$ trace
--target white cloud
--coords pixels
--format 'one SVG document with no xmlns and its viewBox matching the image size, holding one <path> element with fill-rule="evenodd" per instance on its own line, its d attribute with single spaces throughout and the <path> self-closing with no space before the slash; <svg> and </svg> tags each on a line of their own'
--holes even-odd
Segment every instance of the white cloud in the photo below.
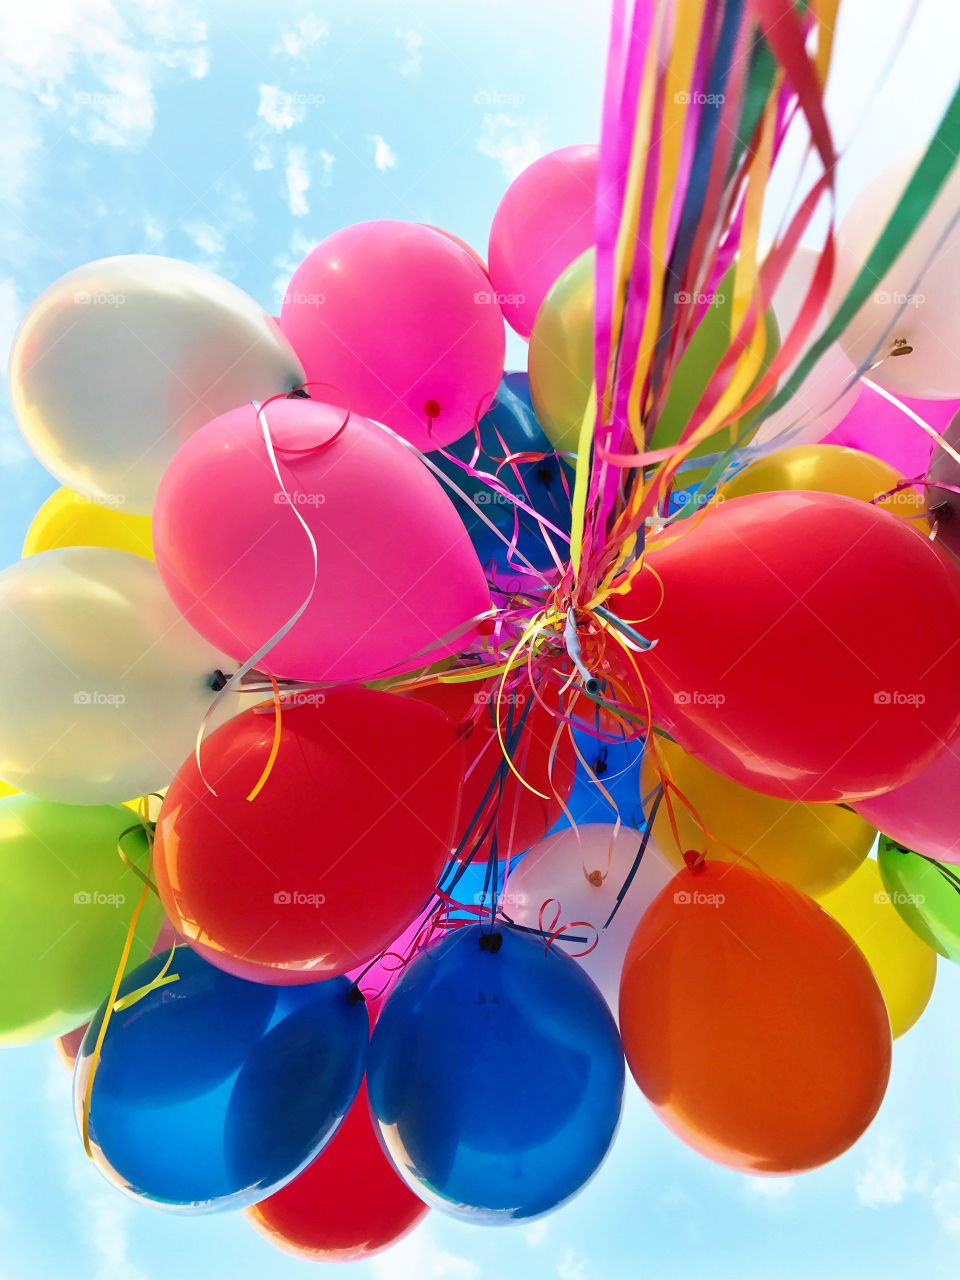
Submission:
<svg viewBox="0 0 960 1280">
<path fill-rule="evenodd" d="M 257 149 L 253 158 L 253 167 L 255 171 L 262 171 L 271 170 L 274 166 L 274 158 L 272 150 L 265 141 L 260 140 L 257 145 Z"/>
<path fill-rule="evenodd" d="M 335 161 L 335 155 L 325 149 L 321 149 L 317 156 L 321 168 L 320 185 L 326 187 L 330 186 L 332 182 L 332 172 Z"/>
<path fill-rule="evenodd" d="M 385 1253 L 371 1259 L 369 1265 L 373 1280 L 476 1280 L 480 1275 L 480 1267 L 470 1259 L 448 1252 L 437 1245 L 429 1223 L 425 1222 Z"/>
<path fill-rule="evenodd" d="M 796 1179 L 789 1177 L 757 1177 L 747 1176 L 744 1180 L 747 1194 L 767 1202 L 781 1202 L 792 1194 L 796 1186 Z"/>
<path fill-rule="evenodd" d="M 549 1231 L 549 1225 L 546 1219 L 540 1219 L 530 1224 L 523 1229 L 523 1238 L 526 1244 L 532 1248 L 538 1247 L 544 1242 L 548 1235 Z"/>
<path fill-rule="evenodd" d="M 872 1208 L 900 1204 L 908 1190 L 908 1183 L 903 1163 L 900 1159 L 892 1156 L 888 1144 L 882 1144 L 875 1149 L 855 1186 L 858 1202 L 865 1207 Z"/>
<path fill-rule="evenodd" d="M 306 49 L 326 41 L 329 34 L 329 27 L 317 18 L 309 16 L 302 19 L 293 29 L 282 31 L 278 45 L 273 46 L 273 52 L 297 59 L 303 59 Z"/>
<path fill-rule="evenodd" d="M 566 1248 L 557 1265 L 556 1274 L 559 1280 L 588 1280 L 590 1273 L 586 1260 L 579 1255 L 571 1248 Z"/>
<path fill-rule="evenodd" d="M 477 146 L 480 153 L 498 162 L 506 176 L 511 180 L 547 150 L 540 124 L 525 117 L 515 117 L 502 112 L 484 114 Z"/>
<path fill-rule="evenodd" d="M 395 168 L 397 163 L 397 156 L 384 138 L 380 135 L 369 135 L 368 140 L 374 146 L 374 162 L 376 167 L 381 173 Z"/>
<path fill-rule="evenodd" d="M 266 124 L 277 132 L 289 130 L 304 119 L 306 106 L 305 95 L 295 95 L 281 89 L 275 85 L 261 84 L 259 90 L 258 116 L 264 120 Z"/>
<path fill-rule="evenodd" d="M 299 146 L 288 149 L 285 175 L 288 205 L 292 215 L 298 217 L 306 215 L 309 211 L 307 195 L 310 185 L 310 171 L 308 167 L 305 147 Z"/>
<path fill-rule="evenodd" d="M 196 260 L 198 264 L 210 270 L 217 270 L 219 266 L 226 248 L 226 237 L 220 229 L 205 221 L 194 221 L 183 224 L 183 229 L 198 250 L 199 256 Z"/>
<path fill-rule="evenodd" d="M 274 305 L 274 314 L 279 314 L 291 277 L 297 268 L 310 251 L 315 247 L 316 241 L 308 236 L 298 228 L 292 235 L 286 250 L 273 260 L 278 273 L 273 283 Z"/>
<path fill-rule="evenodd" d="M 150 214 L 145 214 L 143 220 L 143 231 L 147 244 L 151 247 L 155 247 L 163 242 L 165 235 L 165 231 L 159 220 Z"/>
<path fill-rule="evenodd" d="M 400 43 L 405 55 L 398 69 L 403 77 L 419 74 L 422 66 L 422 54 L 423 38 L 420 32 L 413 29 L 398 29 L 395 33 L 396 38 Z"/>
</svg>

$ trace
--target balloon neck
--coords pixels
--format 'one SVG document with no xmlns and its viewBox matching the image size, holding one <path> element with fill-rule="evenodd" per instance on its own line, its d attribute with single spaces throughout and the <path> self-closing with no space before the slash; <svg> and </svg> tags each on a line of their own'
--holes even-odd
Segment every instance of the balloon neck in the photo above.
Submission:
<svg viewBox="0 0 960 1280">
<path fill-rule="evenodd" d="M 441 407 L 438 401 L 432 398 L 425 401 L 424 406 L 424 412 L 429 419 L 434 419 L 440 416 L 441 411 Z"/>
<path fill-rule="evenodd" d="M 213 692 L 218 692 L 224 688 L 228 682 L 229 678 L 222 670 L 216 669 L 210 676 L 208 680 L 208 686 Z"/>
<path fill-rule="evenodd" d="M 481 933 L 479 940 L 479 946 L 481 950 L 491 953 L 496 953 L 501 949 L 503 938 L 502 934 L 498 931 Z"/>
<path fill-rule="evenodd" d="M 600 870 L 596 869 L 587 873 L 586 874 L 586 879 L 589 884 L 595 888 L 599 888 L 603 886 L 604 877 Z"/>
<path fill-rule="evenodd" d="M 683 852 L 683 859 L 687 869 L 695 873 L 701 873 L 705 868 L 706 864 L 706 860 L 703 852 L 691 849 L 689 849 Z"/>
<path fill-rule="evenodd" d="M 347 996 L 348 1003 L 352 1006 L 359 1004 L 366 1004 L 366 998 L 357 983 L 353 983 L 350 987 Z"/>
<path fill-rule="evenodd" d="M 899 338 L 894 340 L 889 354 L 891 358 L 905 356 L 913 353 L 914 349 L 905 338 Z"/>
<path fill-rule="evenodd" d="M 291 399 L 309 399 L 311 398 L 308 391 L 303 386 L 298 386 L 288 392 L 286 398 Z"/>
</svg>

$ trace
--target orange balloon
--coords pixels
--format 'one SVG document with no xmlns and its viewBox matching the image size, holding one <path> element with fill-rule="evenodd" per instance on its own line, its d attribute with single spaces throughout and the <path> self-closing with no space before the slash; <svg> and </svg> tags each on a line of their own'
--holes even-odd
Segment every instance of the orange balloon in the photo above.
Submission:
<svg viewBox="0 0 960 1280">
<path fill-rule="evenodd" d="M 627 1060 L 638 1085 L 666 1125 L 690 1146 L 717 1162 L 753 1174 L 793 1173 L 816 1167 L 840 1155 L 857 1141 L 875 1116 L 886 1090 L 891 1060 L 891 1030 L 882 994 L 865 958 L 848 934 L 809 897 L 748 867 L 708 861 L 678 873 L 648 908 L 635 932 L 624 963 L 620 996 L 620 1028 Z"/>
</svg>

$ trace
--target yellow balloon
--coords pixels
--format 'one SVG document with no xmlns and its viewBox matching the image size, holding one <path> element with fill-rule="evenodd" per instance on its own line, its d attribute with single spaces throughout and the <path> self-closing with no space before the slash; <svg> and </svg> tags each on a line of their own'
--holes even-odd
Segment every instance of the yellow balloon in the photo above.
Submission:
<svg viewBox="0 0 960 1280">
<path fill-rule="evenodd" d="M 887 463 L 865 452 L 839 445 L 813 444 L 779 449 L 753 462 L 722 486 L 719 493 L 725 498 L 770 491 L 806 490 L 839 494 L 868 501 L 896 487 L 905 478 Z M 882 500 L 878 505 L 900 516 L 923 516 L 924 498 L 913 486 Z M 926 521 L 916 521 L 919 526 L 926 528 Z"/>
<path fill-rule="evenodd" d="M 658 737 L 656 745 L 660 768 L 695 810 L 712 838 L 706 838 L 697 820 L 675 793 L 671 794 L 679 841 L 674 836 L 666 801 L 661 802 L 652 831 L 658 848 L 680 869 L 685 850 L 695 850 L 724 861 L 744 861 L 808 894 L 824 893 L 851 876 L 866 857 L 875 838 L 875 829 L 849 809 L 833 804 L 789 801 L 757 793 L 719 774 L 669 740 Z M 660 781 L 651 749 L 645 751 L 641 772 L 641 794 L 647 795 Z"/>
<path fill-rule="evenodd" d="M 0 780 L 0 798 L 20 794 L 17 789 Z"/>
<path fill-rule="evenodd" d="M 885 888 L 876 861 L 866 860 L 846 882 L 820 899 L 820 905 L 847 931 L 863 953 L 874 973 L 888 1010 L 893 1037 L 903 1035 L 921 1016 L 931 996 L 936 976 L 937 956 L 909 927 L 898 913 Z"/>
<path fill-rule="evenodd" d="M 590 248 L 573 261 L 552 286 L 538 312 L 530 338 L 528 360 L 530 395 L 538 420 L 549 440 L 558 451 L 577 453 L 580 428 L 594 378 L 594 294 L 595 250 Z"/>
<path fill-rule="evenodd" d="M 134 553 L 153 560 L 151 521 L 149 516 L 129 514 L 115 508 L 88 499 L 68 488 L 62 486 L 46 500 L 34 516 L 26 535 L 22 555 L 26 557 L 51 549 L 75 546 L 94 546 L 111 548 Z"/>
</svg>

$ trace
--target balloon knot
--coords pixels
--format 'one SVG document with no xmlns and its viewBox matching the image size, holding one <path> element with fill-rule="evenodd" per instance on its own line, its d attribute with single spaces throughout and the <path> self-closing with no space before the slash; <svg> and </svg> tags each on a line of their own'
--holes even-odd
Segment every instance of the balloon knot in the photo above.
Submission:
<svg viewBox="0 0 960 1280">
<path fill-rule="evenodd" d="M 480 934 L 479 945 L 482 950 L 492 953 L 498 952 L 502 945 L 502 934 L 499 932 L 489 932 Z"/>
<path fill-rule="evenodd" d="M 893 341 L 892 347 L 889 353 L 890 357 L 898 357 L 912 354 L 913 348 L 905 338 L 898 338 Z"/>
<path fill-rule="evenodd" d="M 220 669 L 216 669 L 211 675 L 208 682 L 210 687 L 214 692 L 218 692 L 224 688 L 228 682 L 228 678 Z"/>
<path fill-rule="evenodd" d="M 359 985 L 355 983 L 350 986 L 347 997 L 349 1005 L 354 1005 L 362 1003 L 366 1004 L 366 998 L 360 989 Z"/>
<path fill-rule="evenodd" d="M 602 873 L 596 869 L 586 874 L 586 879 L 591 886 L 598 888 L 602 887 L 604 878 Z"/>
<path fill-rule="evenodd" d="M 697 873 L 703 871 L 706 864 L 706 860 L 703 852 L 691 849 L 687 849 L 683 854 L 683 859 L 686 866 L 690 871 Z"/>
<path fill-rule="evenodd" d="M 424 406 L 424 411 L 428 418 L 435 419 L 441 414 L 441 406 L 437 400 L 432 398 L 425 401 Z"/>
</svg>

